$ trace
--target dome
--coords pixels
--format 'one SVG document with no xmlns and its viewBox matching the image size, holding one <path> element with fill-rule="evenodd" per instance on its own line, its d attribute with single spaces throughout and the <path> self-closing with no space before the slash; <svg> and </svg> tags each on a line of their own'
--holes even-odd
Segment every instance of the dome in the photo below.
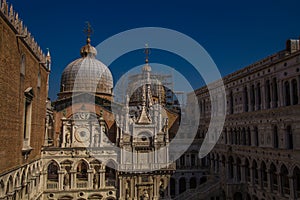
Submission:
<svg viewBox="0 0 300 200">
<path fill-rule="evenodd" d="M 113 80 L 112 75 L 110 71 L 107 66 L 100 61 L 96 59 L 97 51 L 94 47 L 90 45 L 90 40 L 88 39 L 86 45 L 81 48 L 80 53 L 82 58 L 77 59 L 69 64 L 64 70 L 62 74 L 61 81 L 61 88 L 59 98 L 63 98 L 72 95 L 72 93 L 92 93 L 96 95 L 107 96 L 112 96 Z"/>
</svg>

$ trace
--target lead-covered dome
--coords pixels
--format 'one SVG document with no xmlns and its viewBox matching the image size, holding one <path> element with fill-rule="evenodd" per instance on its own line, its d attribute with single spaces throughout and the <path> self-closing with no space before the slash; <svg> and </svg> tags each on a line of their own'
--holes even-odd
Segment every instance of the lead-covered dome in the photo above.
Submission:
<svg viewBox="0 0 300 200">
<path fill-rule="evenodd" d="M 61 81 L 61 87 L 59 96 L 60 100 L 62 98 L 68 97 L 75 93 L 92 93 L 96 95 L 111 97 L 112 94 L 113 82 L 112 74 L 111 73 L 107 66 L 100 61 L 96 59 L 97 51 L 94 47 L 90 45 L 90 38 L 87 39 L 87 44 L 81 48 L 80 55 L 81 53 L 81 58 L 77 59 L 69 64 L 64 70 L 62 74 Z"/>
</svg>

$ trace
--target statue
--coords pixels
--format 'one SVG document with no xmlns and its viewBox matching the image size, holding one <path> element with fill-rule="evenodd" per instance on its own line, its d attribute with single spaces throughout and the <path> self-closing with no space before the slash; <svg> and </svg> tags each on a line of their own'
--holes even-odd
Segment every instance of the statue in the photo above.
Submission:
<svg viewBox="0 0 300 200">
<path fill-rule="evenodd" d="M 146 189 L 145 188 L 143 192 L 142 199 L 140 200 L 149 200 L 149 195 Z"/>
<path fill-rule="evenodd" d="M 64 180 L 63 183 L 65 187 L 68 186 L 69 186 L 69 181 L 70 183 L 69 179 L 69 175 L 67 172 L 64 176 Z"/>
</svg>

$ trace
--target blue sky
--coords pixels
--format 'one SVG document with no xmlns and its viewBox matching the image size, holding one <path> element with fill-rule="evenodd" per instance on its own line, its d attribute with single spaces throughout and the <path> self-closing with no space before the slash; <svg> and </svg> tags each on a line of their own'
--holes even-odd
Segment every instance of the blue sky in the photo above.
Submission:
<svg viewBox="0 0 300 200">
<path fill-rule="evenodd" d="M 24 1 L 10 0 L 14 8 L 44 50 L 50 48 L 52 59 L 52 70 L 50 78 L 50 91 L 49 95 L 52 100 L 56 100 L 56 95 L 59 91 L 60 77 L 63 70 L 67 64 L 80 56 L 79 50 L 85 43 L 85 36 L 83 32 L 86 20 L 91 22 L 95 33 L 92 37 L 92 42 L 95 46 L 109 37 L 120 32 L 133 28 L 154 26 L 155 27 L 163 27 L 176 30 L 190 36 L 203 46 L 214 60 L 223 76 L 248 65 L 268 55 L 284 49 L 286 40 L 290 38 L 299 38 L 300 34 L 300 1 L 296 0 L 278 1 L 202 1 L 198 0 L 192 1 L 165 1 L 161 0 L 143 1 L 132 0 L 124 1 L 109 0 L 72 1 L 60 0 L 44 1 L 38 0 Z M 121 58 L 110 66 L 115 79 L 129 68 L 143 63 L 144 57 L 142 51 L 133 53 L 127 58 Z M 187 63 L 177 58 L 171 59 L 166 59 L 167 56 L 158 56 L 160 52 L 155 52 L 150 56 L 153 61 L 171 66 L 178 66 L 182 69 L 190 68 Z M 201 86 L 196 75 L 191 81 L 194 88 Z M 189 75 L 194 75 L 191 70 Z"/>
</svg>

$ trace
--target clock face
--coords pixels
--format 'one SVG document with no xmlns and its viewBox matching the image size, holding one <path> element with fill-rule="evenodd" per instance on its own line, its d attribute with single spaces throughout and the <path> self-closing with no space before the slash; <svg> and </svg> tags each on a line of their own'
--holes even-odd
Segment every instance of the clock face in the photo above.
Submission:
<svg viewBox="0 0 300 200">
<path fill-rule="evenodd" d="M 90 134 L 89 129 L 82 127 L 83 128 L 78 128 L 75 133 L 75 137 L 78 142 L 87 142 L 89 140 L 90 136 Z"/>
</svg>

